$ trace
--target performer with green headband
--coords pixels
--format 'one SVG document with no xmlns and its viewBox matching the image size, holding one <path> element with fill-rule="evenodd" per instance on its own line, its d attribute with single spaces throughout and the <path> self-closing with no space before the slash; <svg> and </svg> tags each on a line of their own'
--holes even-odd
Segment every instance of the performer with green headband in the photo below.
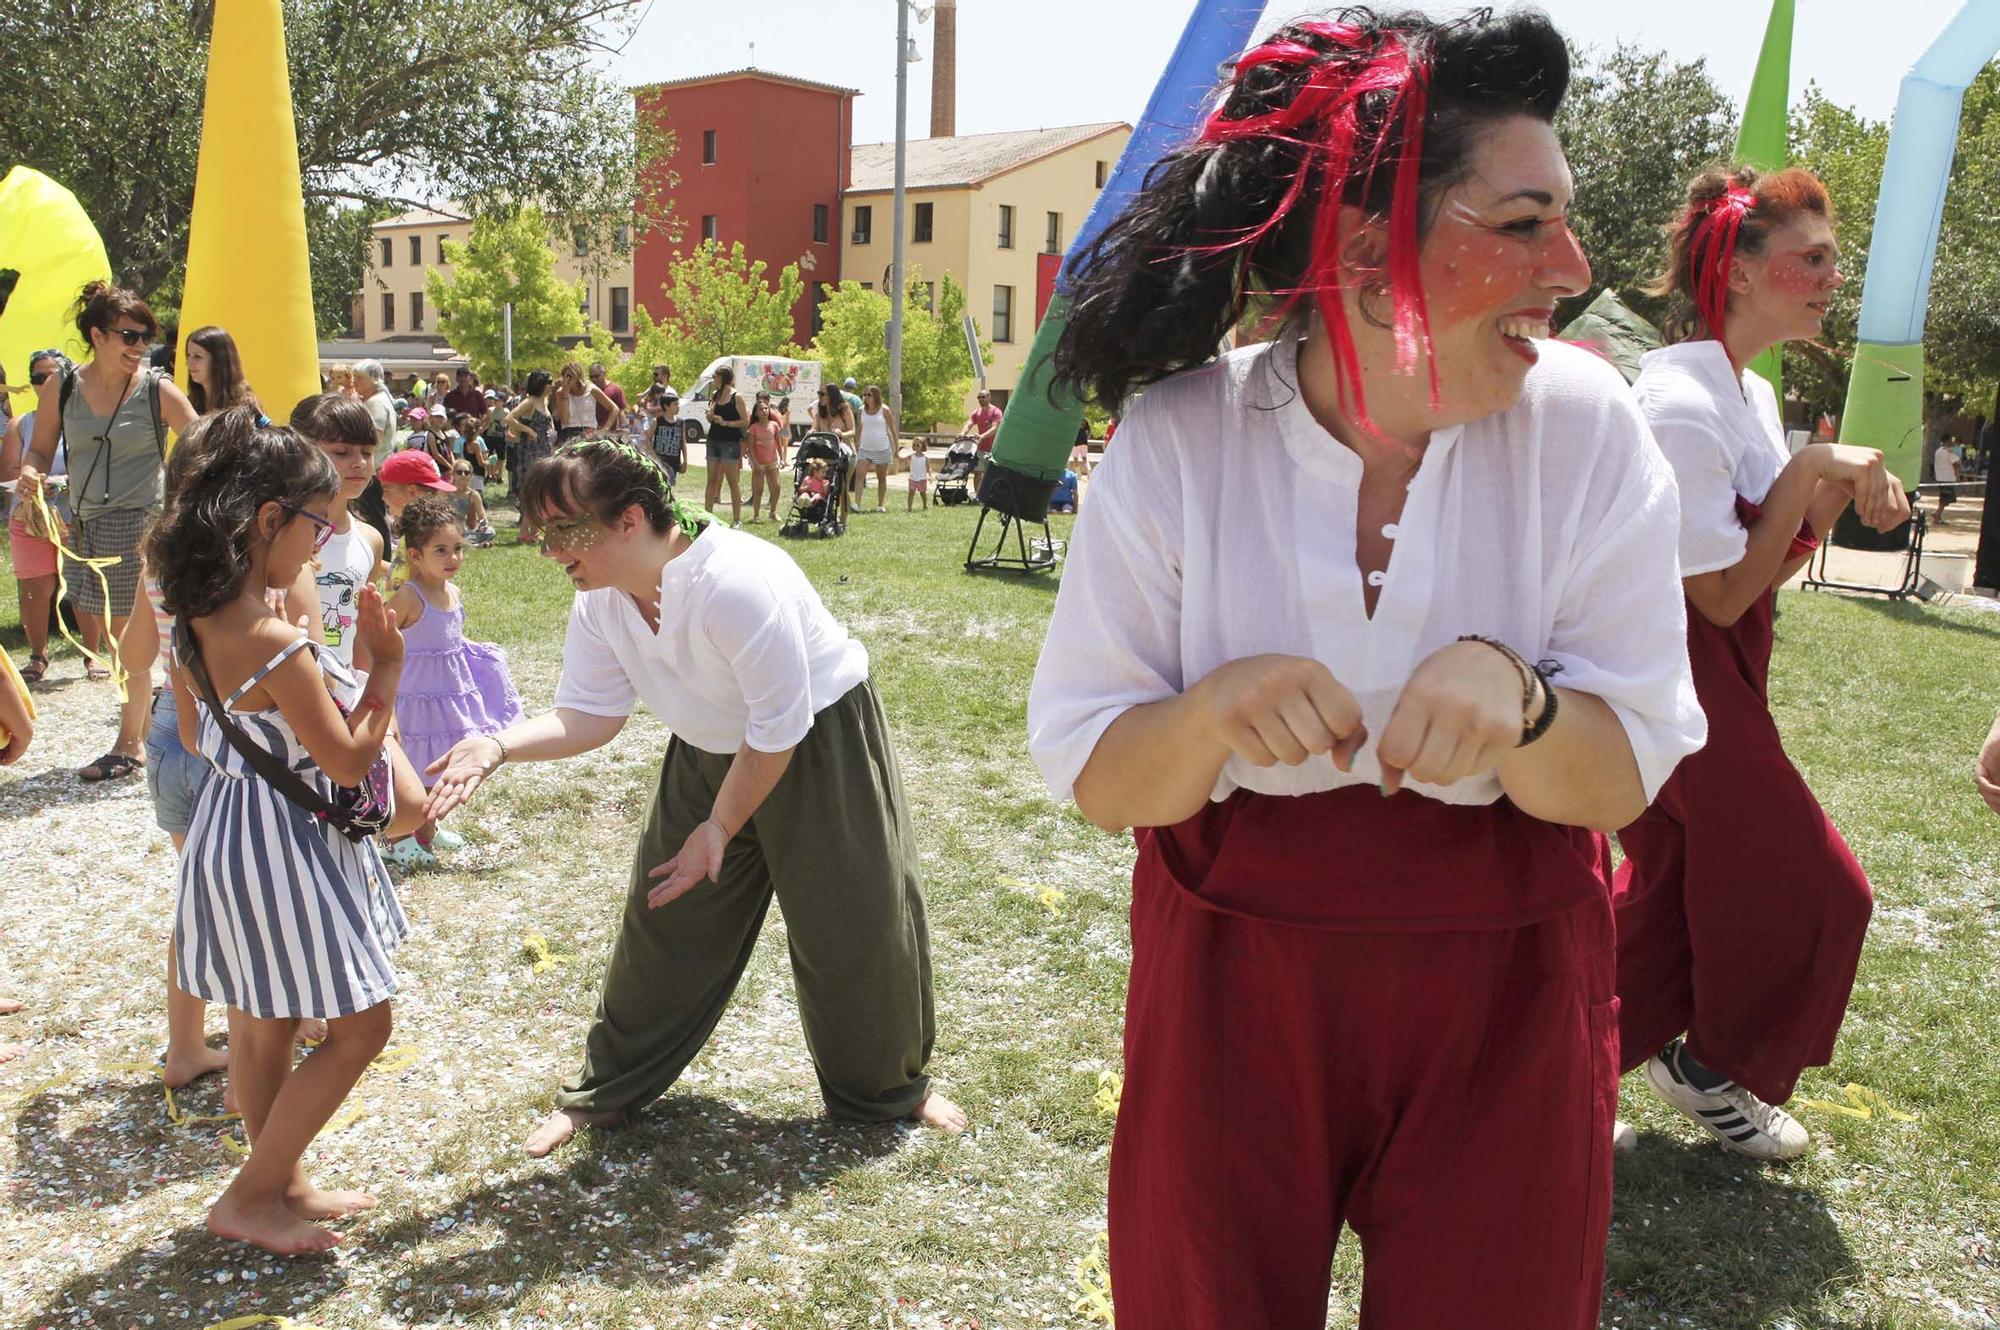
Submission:
<svg viewBox="0 0 2000 1330">
<path fill-rule="evenodd" d="M 521 506 L 542 519 L 541 547 L 577 587 L 554 710 L 487 737 L 467 738 L 432 766 L 431 818 L 449 814 L 504 762 L 568 758 L 608 744 L 641 701 L 673 731 L 635 860 L 628 899 L 579 1072 L 525 1144 L 529 1155 L 545 1155 L 583 1126 L 616 1123 L 668 1089 L 713 1032 L 745 967 L 774 894 L 784 912 L 801 1017 L 826 1104 L 833 1115 L 863 1122 L 909 1118 L 954 1132 L 966 1124 L 961 1110 L 932 1090 L 924 1071 L 935 1038 L 928 942 L 916 852 L 897 762 L 863 647 L 832 616 L 786 552 L 677 504 L 657 462 L 624 442 L 596 438 L 570 445 L 526 472 Z"/>
</svg>

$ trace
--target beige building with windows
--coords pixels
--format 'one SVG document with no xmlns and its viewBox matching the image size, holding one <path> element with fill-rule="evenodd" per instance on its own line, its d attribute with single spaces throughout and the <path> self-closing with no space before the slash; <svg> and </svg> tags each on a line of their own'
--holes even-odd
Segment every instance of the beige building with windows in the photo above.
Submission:
<svg viewBox="0 0 2000 1330">
<path fill-rule="evenodd" d="M 935 296 L 935 282 L 946 272 L 965 289 L 968 311 L 993 347 L 986 382 L 1002 403 L 1019 378 L 1037 327 L 1039 256 L 1064 254 L 1131 136 L 1129 124 L 1104 123 L 1048 129 L 908 141 L 906 148 L 905 258 L 911 283 Z M 852 184 L 843 197 L 841 278 L 880 289 L 886 281 L 892 252 L 894 144 L 855 145 L 852 149 Z"/>
<path fill-rule="evenodd" d="M 364 342 L 416 338 L 441 339 L 434 309 L 427 307 L 426 276 L 432 268 L 448 276 L 452 270 L 443 253 L 443 242 L 463 243 L 471 236 L 472 220 L 449 211 L 417 210 L 386 219 L 372 229 L 370 266 L 352 316 L 352 331 Z M 628 231 L 624 247 L 598 264 L 582 246 L 551 242 L 556 276 L 562 281 L 583 283 L 582 312 L 624 338 L 632 329 L 633 263 Z"/>
</svg>

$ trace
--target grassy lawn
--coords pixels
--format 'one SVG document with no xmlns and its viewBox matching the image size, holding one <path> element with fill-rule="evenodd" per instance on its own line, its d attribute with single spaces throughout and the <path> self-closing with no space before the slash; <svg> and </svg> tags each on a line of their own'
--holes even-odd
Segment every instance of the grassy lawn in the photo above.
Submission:
<svg viewBox="0 0 2000 1330">
<path fill-rule="evenodd" d="M 1024 697 L 1056 586 L 1052 578 L 968 577 L 959 569 L 976 511 L 857 516 L 841 540 L 788 543 L 835 614 L 865 641 L 894 727 L 923 852 L 935 958 L 940 1037 L 932 1071 L 975 1123 L 964 1137 L 826 1123 L 796 1021 L 781 922 L 774 914 L 729 1014 L 685 1080 L 629 1128 L 583 1136 L 544 1162 L 523 1159 L 517 1145 L 578 1058 L 665 733 L 643 716 L 608 750 L 569 763 L 510 769 L 459 822 L 469 849 L 402 887 L 412 924 L 394 1041 L 416 1060 L 362 1082 L 363 1116 L 315 1146 L 313 1168 L 383 1198 L 334 1259 L 282 1262 L 207 1239 L 200 1216 L 234 1163 L 209 1127 L 169 1124 L 156 1081 L 111 1067 L 156 1056 L 172 859 L 140 787 L 81 792 L 64 770 L 99 751 L 107 708 L 59 652 L 47 703 L 49 747 L 0 777 L 0 822 L 12 833 L 85 848 L 0 880 L 0 987 L 31 998 L 31 1012 L 0 1022 L 0 1040 L 34 1039 L 29 1055 L 0 1072 L 0 1158 L 11 1188 L 0 1218 L 0 1325 L 197 1327 L 262 1311 L 327 1328 L 447 1323 L 590 1327 L 1016 1327 L 1079 1324 L 1075 1267 L 1102 1225 L 1110 1120 L 1094 1103 L 1100 1072 L 1118 1069 L 1130 846 L 1050 803 L 1024 749 Z M 1999 699 L 2000 619 L 1788 593 L 1783 602 L 1775 702 L 1794 753 L 1875 879 L 1879 909 L 1837 1065 L 1808 1077 L 1802 1094 L 1833 1100 L 1853 1080 L 1917 1117 L 1912 1123 L 1801 1111 L 1820 1149 L 1790 1169 L 1758 1169 L 1701 1143 L 1631 1081 L 1623 1111 L 1642 1128 L 1641 1150 L 1620 1160 L 1604 1326 L 1885 1330 L 2000 1326 L 2000 932 L 2000 826 L 1972 792 L 1967 767 Z M 554 568 L 522 548 L 477 552 L 462 578 L 473 634 L 505 644 L 531 709 L 552 696 L 569 592 Z M 1359 1260 L 1350 1242 L 1338 1262 L 1332 1326 L 1353 1324 Z M 0 607 L 0 645 L 24 650 L 10 595 Z M 216 1112 L 221 1093 L 211 1080 L 185 1099 L 193 1112 Z M 556 963 L 538 970 L 521 940 L 543 934 Z"/>
</svg>

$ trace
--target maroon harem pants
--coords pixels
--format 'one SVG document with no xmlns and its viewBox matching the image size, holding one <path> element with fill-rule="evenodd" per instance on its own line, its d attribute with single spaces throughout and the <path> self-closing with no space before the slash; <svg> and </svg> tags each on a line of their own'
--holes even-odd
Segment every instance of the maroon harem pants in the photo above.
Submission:
<svg viewBox="0 0 2000 1330">
<path fill-rule="evenodd" d="M 1622 1071 L 1641 1064 L 1681 1033 L 1693 1057 L 1773 1104 L 1789 1099 L 1804 1068 L 1829 1062 L 1846 1008 L 1872 908 L 1871 889 L 1859 864 L 1784 751 L 1767 699 L 1775 596 L 1766 592 L 1731 629 L 1719 627 L 1688 606 L 1690 657 L 1697 694 L 1709 722 L 1707 745 L 1680 763 L 1649 810 L 1618 836 L 1627 858 L 1614 877 Z"/>
<path fill-rule="evenodd" d="M 1600 859 L 1603 839 L 1529 818 L 1506 802 L 1475 808 L 1354 788 L 1295 798 L 1238 793 L 1186 823 L 1141 834 L 1132 908 L 1133 960 L 1125 1029 L 1126 1082 L 1110 1163 L 1111 1273 L 1120 1330 L 1319 1330 L 1325 1323 L 1335 1239 L 1343 1220 L 1360 1236 L 1365 1270 L 1361 1324 L 1367 1330 L 1589 1330 L 1597 1325 L 1611 1189 L 1610 1138 L 1616 1095 L 1612 930 Z M 1380 919 L 1438 908 L 1427 926 L 1381 927 Z"/>
</svg>

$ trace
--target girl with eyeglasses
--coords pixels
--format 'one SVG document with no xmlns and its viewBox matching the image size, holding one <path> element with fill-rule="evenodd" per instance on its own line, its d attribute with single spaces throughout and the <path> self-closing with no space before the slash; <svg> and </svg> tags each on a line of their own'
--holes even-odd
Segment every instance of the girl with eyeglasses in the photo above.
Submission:
<svg viewBox="0 0 2000 1330">
<path fill-rule="evenodd" d="M 136 293 L 98 281 L 86 285 L 79 300 L 76 327 L 92 350 L 91 359 L 73 371 L 52 375 L 39 386 L 36 426 L 16 492 L 23 495 L 39 490 L 61 439 L 67 446 L 71 469 L 72 547 L 83 559 L 116 558 L 102 575 L 80 562 L 64 570 L 85 632 L 101 634 L 108 620 L 111 640 L 122 636 L 141 580 L 138 553 L 143 533 L 160 504 L 168 431 L 183 432 L 196 418 L 195 408 L 164 371 L 145 364 L 150 345 L 158 333 L 158 321 Z M 144 708 L 126 707 L 112 748 L 78 773 L 87 780 L 118 778 L 139 772 L 144 734 Z M 108 677 L 108 671 L 93 663 L 88 672 L 91 678 Z"/>
<path fill-rule="evenodd" d="M 374 1207 L 372 1196 L 318 1188 L 305 1176 L 301 1156 L 388 1040 L 396 978 L 389 956 L 408 929 L 374 839 L 351 840 L 267 781 L 224 733 L 223 720 L 296 772 L 322 799 L 362 781 L 385 749 L 404 656 L 403 636 L 372 585 L 359 593 L 358 634 L 373 665 L 364 689 L 335 656 L 269 606 L 269 592 L 297 583 L 333 529 L 328 513 L 340 480 L 322 450 L 290 429 L 259 427 L 251 410 L 237 409 L 215 418 L 200 449 L 176 467 L 176 487 L 146 544 L 165 612 L 177 618 L 174 691 L 181 741 L 215 771 L 197 796 L 181 862 L 174 942 L 181 986 L 189 995 L 233 1008 L 231 1074 L 252 1152 L 206 1217 L 209 1231 L 286 1255 L 328 1250 L 340 1239 L 319 1223 Z M 401 835 L 422 818 L 422 791 L 409 767 L 390 753 L 399 812 L 386 834 Z M 325 1019 L 326 1039 L 295 1070 L 292 1049 L 302 1019 Z M 229 715 L 220 719 L 202 697 L 210 691 Z"/>
</svg>

